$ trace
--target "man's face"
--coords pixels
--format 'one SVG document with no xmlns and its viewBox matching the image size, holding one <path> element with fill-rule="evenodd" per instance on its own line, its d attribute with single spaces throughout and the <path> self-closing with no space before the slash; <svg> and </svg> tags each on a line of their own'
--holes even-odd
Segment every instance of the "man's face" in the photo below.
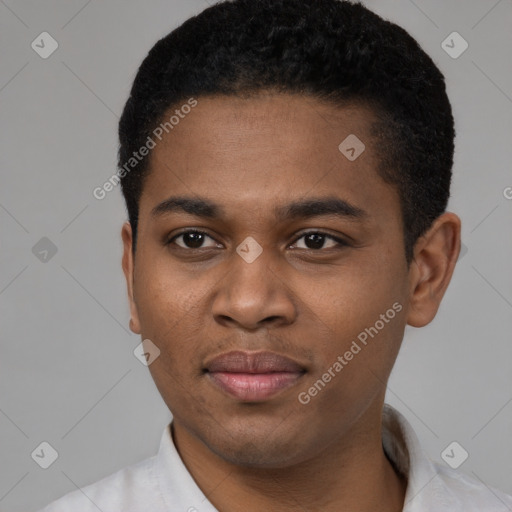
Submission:
<svg viewBox="0 0 512 512">
<path fill-rule="evenodd" d="M 398 192 L 377 175 L 378 158 L 369 135 L 371 113 L 359 107 L 333 108 L 308 97 L 263 94 L 247 100 L 230 97 L 198 97 L 198 105 L 152 150 L 149 173 L 141 197 L 133 278 L 132 329 L 159 347 L 160 355 L 150 366 L 151 374 L 178 427 L 185 429 L 218 455 L 237 464 L 277 468 L 299 462 L 325 450 L 336 439 L 351 432 L 367 411 L 377 411 L 403 336 L 410 288 L 403 241 L 403 230 Z M 351 133 L 366 145 L 364 151 L 354 160 L 361 147 L 338 147 Z M 206 202 L 212 207 L 192 203 L 164 201 L 177 197 Z M 326 372 L 332 377 L 318 383 Z"/>
</svg>

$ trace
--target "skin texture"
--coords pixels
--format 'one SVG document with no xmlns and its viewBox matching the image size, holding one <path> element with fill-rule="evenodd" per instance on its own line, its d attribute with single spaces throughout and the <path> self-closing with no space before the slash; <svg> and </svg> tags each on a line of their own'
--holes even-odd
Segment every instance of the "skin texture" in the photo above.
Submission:
<svg viewBox="0 0 512 512">
<path fill-rule="evenodd" d="M 381 416 L 386 384 L 401 344 L 406 323 L 419 328 L 433 319 L 451 277 L 460 247 L 460 220 L 453 213 L 444 213 L 416 243 L 412 265 L 406 264 L 399 198 L 395 188 L 385 183 L 376 172 L 378 157 L 368 136 L 372 113 L 358 105 L 336 108 L 305 96 L 267 92 L 248 99 L 229 97 L 200 97 L 196 108 L 152 150 L 149 170 L 140 203 L 136 257 L 132 253 L 132 233 L 128 222 L 122 228 L 124 247 L 123 263 L 131 309 L 130 328 L 159 347 L 161 354 L 149 367 L 161 395 L 173 414 L 173 437 L 184 463 L 209 500 L 221 511 L 302 510 L 401 511 L 406 484 L 393 470 L 381 447 Z M 212 384 L 204 369 L 208 359 L 231 350 L 270 351 L 295 359 L 306 371 L 295 384 L 262 402 L 248 403 L 229 396 Z M 396 302 L 403 307 L 306 406 L 299 402 L 298 394 L 307 390 L 347 351 L 360 332 L 373 325 Z M 305 218 L 276 218 L 274 209 L 297 200 L 339 198 L 366 212 L 358 218 L 321 215 Z M 205 219 L 179 210 L 152 216 L 152 208 L 172 196 L 198 197 L 218 204 L 223 216 Z M 367 147 L 355 161 L 349 161 L 337 147 L 350 134 L 355 134 Z M 235 250 L 250 235 L 264 249 L 259 258 L 248 264 Z M 194 228 L 207 233 L 199 250 L 185 236 L 166 243 L 184 228 Z M 344 246 L 326 237 L 323 244 L 308 245 L 304 231 L 340 237 Z"/>
</svg>

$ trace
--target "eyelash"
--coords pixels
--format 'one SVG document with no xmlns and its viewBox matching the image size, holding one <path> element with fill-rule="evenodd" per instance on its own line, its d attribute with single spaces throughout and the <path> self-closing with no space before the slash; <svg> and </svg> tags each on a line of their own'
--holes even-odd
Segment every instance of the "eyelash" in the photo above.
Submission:
<svg viewBox="0 0 512 512">
<path fill-rule="evenodd" d="M 338 245 L 338 247 L 330 248 L 328 249 L 337 249 L 341 247 L 344 247 L 349 245 L 345 240 L 324 232 L 312 230 L 313 231 L 303 232 L 294 240 L 293 244 L 297 243 L 298 240 L 312 234 L 315 234 L 323 236 L 327 239 L 335 241 Z M 183 235 L 188 234 L 194 234 L 205 235 L 213 240 L 218 243 L 213 237 L 206 232 L 194 229 L 188 229 L 182 231 L 175 235 L 166 242 L 166 245 L 170 245 L 178 238 Z M 201 247 L 197 248 L 186 248 L 179 246 L 177 248 L 189 251 L 200 250 L 205 249 Z M 303 250 L 308 250 L 312 251 L 319 252 L 327 249 L 321 248 L 319 249 L 300 249 Z"/>
</svg>

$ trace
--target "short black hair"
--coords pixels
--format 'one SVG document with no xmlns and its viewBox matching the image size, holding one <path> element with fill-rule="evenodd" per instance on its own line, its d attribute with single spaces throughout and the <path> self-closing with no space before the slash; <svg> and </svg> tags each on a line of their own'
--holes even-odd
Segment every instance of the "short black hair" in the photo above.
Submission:
<svg viewBox="0 0 512 512">
<path fill-rule="evenodd" d="M 359 3 L 339 0 L 226 0 L 213 5 L 185 22 L 155 44 L 140 66 L 119 123 L 119 174 L 130 221 L 136 241 L 139 202 L 150 156 L 133 160 L 133 154 L 146 144 L 156 127 L 163 122 L 170 109 L 200 96 L 227 95 L 245 97 L 265 91 L 302 94 L 339 107 L 353 103 L 370 107 L 375 117 L 371 133 L 379 159 L 378 173 L 386 182 L 397 186 L 401 203 L 407 263 L 411 262 L 414 243 L 446 209 L 449 196 L 455 137 L 454 122 L 443 75 L 430 58 L 404 29 L 378 16 Z M 126 164 L 131 158 L 134 165 L 128 168 Z"/>
</svg>

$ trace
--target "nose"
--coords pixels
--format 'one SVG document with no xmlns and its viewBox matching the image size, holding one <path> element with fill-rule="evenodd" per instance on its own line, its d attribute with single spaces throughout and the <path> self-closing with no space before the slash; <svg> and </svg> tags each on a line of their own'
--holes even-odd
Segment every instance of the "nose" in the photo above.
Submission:
<svg viewBox="0 0 512 512">
<path fill-rule="evenodd" d="M 271 264 L 270 257 L 270 251 L 264 251 L 255 261 L 248 263 L 235 253 L 232 260 L 230 270 L 225 278 L 221 280 L 212 307 L 212 313 L 217 323 L 226 326 L 235 326 L 248 330 L 255 330 L 262 328 L 276 327 L 293 323 L 296 316 L 296 309 L 291 288 L 287 284 L 283 275 L 278 274 L 278 265 Z"/>
</svg>

